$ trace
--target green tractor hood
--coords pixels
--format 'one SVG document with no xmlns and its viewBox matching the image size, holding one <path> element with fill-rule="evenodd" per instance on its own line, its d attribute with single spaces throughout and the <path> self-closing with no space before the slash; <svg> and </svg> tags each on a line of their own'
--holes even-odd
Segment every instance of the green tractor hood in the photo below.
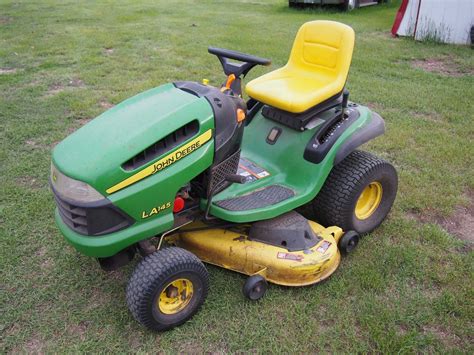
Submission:
<svg viewBox="0 0 474 355">
<path fill-rule="evenodd" d="M 107 188 L 127 178 L 140 169 L 130 170 L 123 169 L 122 164 L 174 131 L 194 120 L 210 122 L 213 115 L 212 109 L 206 100 L 179 89 L 172 84 L 168 84 L 152 89 L 128 99 L 102 114 L 69 136 L 55 147 L 53 154 L 53 163 L 64 174 L 74 179 L 88 183 L 105 196 Z"/>
</svg>

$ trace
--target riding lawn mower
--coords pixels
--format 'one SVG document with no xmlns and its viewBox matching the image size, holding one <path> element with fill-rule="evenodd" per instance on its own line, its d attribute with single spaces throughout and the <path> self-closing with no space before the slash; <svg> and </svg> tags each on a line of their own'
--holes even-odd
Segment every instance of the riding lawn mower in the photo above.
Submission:
<svg viewBox="0 0 474 355">
<path fill-rule="evenodd" d="M 385 132 L 384 119 L 366 107 L 349 101 L 349 93 L 345 88 L 354 46 L 354 31 L 347 25 L 330 21 L 313 21 L 304 24 L 298 31 L 287 65 L 248 82 L 245 89 L 249 99 L 244 101 L 242 94 L 242 80 L 253 67 L 271 65 L 270 60 L 230 50 L 209 47 L 208 51 L 219 59 L 226 77 L 223 86 L 215 87 L 204 82 L 180 81 L 159 86 L 128 99 L 105 112 L 69 136 L 55 147 L 52 155 L 51 184 L 56 203 L 55 219 L 61 233 L 72 246 L 85 255 L 97 258 L 103 269 L 113 270 L 130 262 L 137 253 L 142 256 L 129 281 L 126 292 L 128 306 L 135 319 L 148 328 L 162 331 L 182 324 L 197 312 L 207 296 L 209 285 L 208 272 L 203 262 L 248 275 L 242 291 L 249 300 L 257 300 L 264 296 L 269 282 L 286 286 L 304 286 L 317 283 L 329 277 L 338 267 L 342 255 L 349 253 L 357 246 L 360 236 L 371 232 L 382 223 L 394 202 L 397 190 L 397 172 L 391 164 L 356 148 Z"/>
</svg>

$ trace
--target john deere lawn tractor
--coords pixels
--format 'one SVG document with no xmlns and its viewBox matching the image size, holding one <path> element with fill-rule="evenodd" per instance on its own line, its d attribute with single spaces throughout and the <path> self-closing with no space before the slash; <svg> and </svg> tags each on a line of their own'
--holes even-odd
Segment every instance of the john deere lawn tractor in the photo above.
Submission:
<svg viewBox="0 0 474 355">
<path fill-rule="evenodd" d="M 152 330 L 166 330 L 184 322 L 196 313 L 207 297 L 209 282 L 204 262 L 248 275 L 242 291 L 250 300 L 257 300 L 265 294 L 268 282 L 288 286 L 302 286 L 314 284 L 329 277 L 338 267 L 341 255 L 351 252 L 358 244 L 360 235 L 371 232 L 385 219 L 394 201 L 397 189 L 397 175 L 393 165 L 370 154 L 356 149 L 364 143 L 384 133 L 384 120 L 366 107 L 350 102 L 345 87 L 354 45 L 354 31 L 344 24 L 328 21 L 307 22 L 299 29 L 287 64 L 248 83 L 245 88 L 250 99 L 245 101 L 242 96 L 242 79 L 256 65 L 270 65 L 270 60 L 234 51 L 210 47 L 208 51 L 219 59 L 227 79 L 222 86 L 215 87 L 206 82 L 182 81 L 166 84 L 139 94 L 110 109 L 66 138 L 52 151 L 51 184 L 57 206 L 55 218 L 62 235 L 81 253 L 96 258 L 104 269 L 112 270 L 126 264 L 139 252 L 142 257 L 130 279 L 126 293 L 127 303 L 135 319 Z"/>
</svg>

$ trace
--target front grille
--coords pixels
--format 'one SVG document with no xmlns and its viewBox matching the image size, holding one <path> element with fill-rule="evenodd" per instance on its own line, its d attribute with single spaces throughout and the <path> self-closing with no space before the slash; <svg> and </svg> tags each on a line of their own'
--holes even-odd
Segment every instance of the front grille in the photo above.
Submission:
<svg viewBox="0 0 474 355">
<path fill-rule="evenodd" d="M 225 188 L 231 184 L 224 179 L 230 174 L 236 174 L 238 170 L 238 167 L 240 159 L 240 150 L 238 150 L 225 160 L 211 168 L 208 189 L 209 192 L 215 194 L 221 191 Z"/>
<path fill-rule="evenodd" d="M 88 234 L 86 209 L 80 207 L 72 205 L 62 200 L 55 194 L 55 199 L 58 209 L 60 215 L 65 224 L 75 231 L 81 234 Z"/>
<path fill-rule="evenodd" d="M 118 231 L 127 227 L 133 223 L 133 219 L 112 204 L 109 200 L 105 199 L 97 202 L 81 205 L 75 204 L 60 197 L 53 187 L 54 196 L 58 211 L 60 216 L 64 223 L 77 233 L 84 235 L 98 236 Z"/>
</svg>

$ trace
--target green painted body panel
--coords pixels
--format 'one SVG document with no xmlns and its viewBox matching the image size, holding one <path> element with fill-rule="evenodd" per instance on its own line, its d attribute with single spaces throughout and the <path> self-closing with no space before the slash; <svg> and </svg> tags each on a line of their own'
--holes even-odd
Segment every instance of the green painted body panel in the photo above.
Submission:
<svg viewBox="0 0 474 355">
<path fill-rule="evenodd" d="M 103 236 L 85 236 L 75 232 L 65 225 L 56 210 L 55 218 L 61 232 L 72 245 L 83 254 L 95 257 L 108 257 L 141 240 L 146 239 L 171 229 L 174 222 L 172 208 L 168 208 L 148 218 L 142 219 L 143 212 L 173 201 L 179 189 L 211 165 L 214 157 L 214 143 L 212 139 L 198 149 L 161 171 L 107 196 L 105 190 L 159 160 L 162 156 L 139 168 L 130 172 L 122 170 L 121 165 L 132 156 L 186 123 L 196 118 L 200 123 L 200 131 L 194 138 L 210 129 L 215 129 L 212 109 L 206 100 L 184 92 L 171 85 L 165 85 L 140 94 L 123 102 L 100 116 L 70 136 L 57 146 L 53 154 L 53 162 L 59 170 L 72 178 L 86 182 L 102 193 L 115 205 L 132 217 L 136 222 L 128 228 Z M 241 223 L 271 218 L 303 205 L 314 198 L 321 188 L 333 166 L 333 162 L 338 149 L 352 134 L 371 120 L 371 111 L 362 106 L 358 106 L 360 116 L 341 136 L 321 163 L 315 164 L 307 161 L 302 157 L 307 144 L 320 125 L 302 132 L 296 131 L 265 118 L 259 112 L 245 129 L 241 155 L 267 170 L 271 175 L 247 184 L 233 184 L 214 197 L 214 201 L 244 195 L 273 184 L 279 184 L 291 188 L 295 193 L 294 197 L 269 207 L 247 211 L 229 211 L 212 205 L 211 214 L 225 220 Z M 266 138 L 272 127 L 279 127 L 283 131 L 275 145 L 266 144 Z M 327 113 L 320 116 L 323 120 L 331 114 Z M 200 206 L 205 207 L 204 199 Z"/>
<path fill-rule="evenodd" d="M 56 209 L 55 219 L 63 235 L 75 248 L 84 254 L 96 257 L 104 257 L 111 256 L 137 241 L 149 238 L 170 229 L 174 221 L 172 210 L 173 201 L 179 189 L 210 166 L 214 157 L 214 143 L 213 138 L 191 153 L 160 171 L 110 195 L 105 192 L 108 188 L 138 172 L 207 131 L 214 130 L 214 120 L 212 108 L 205 98 L 200 98 L 175 88 L 171 83 L 145 92 L 129 99 L 107 111 L 65 139 L 54 149 L 52 160 L 56 167 L 67 176 L 87 183 L 105 196 L 115 205 L 135 220 L 133 225 L 123 230 L 102 236 L 84 236 L 73 231 L 62 221 Z M 135 170 L 125 171 L 121 166 L 124 162 L 170 133 L 195 119 L 200 122 L 199 132 L 183 143 Z M 148 214 L 153 208 L 165 205 L 171 203 L 169 207 L 147 218 L 143 218 L 143 213 Z"/>
<path fill-rule="evenodd" d="M 53 152 L 53 162 L 58 169 L 69 177 L 88 183 L 106 197 L 106 189 L 127 178 L 143 168 L 130 171 L 126 171 L 121 168 L 122 164 L 134 156 L 170 133 L 196 118 L 201 123 L 200 134 L 214 126 L 212 109 L 206 100 L 195 96 L 176 88 L 171 84 L 167 84 L 142 93 L 128 99 L 107 111 L 79 129 L 57 145 Z"/>
<path fill-rule="evenodd" d="M 311 163 L 303 158 L 305 147 L 322 123 L 311 129 L 301 132 L 291 129 L 271 120 L 264 118 L 260 111 L 245 129 L 241 156 L 255 163 L 269 172 L 270 176 L 245 184 L 234 184 L 214 197 L 213 202 L 247 194 L 270 185 L 279 184 L 287 187 L 295 191 L 295 196 L 280 203 L 260 209 L 245 211 L 231 211 L 220 208 L 213 204 L 211 210 L 211 214 L 225 220 L 238 223 L 249 222 L 272 218 L 296 208 L 312 200 L 320 190 L 332 168 L 335 156 L 341 145 L 357 130 L 372 120 L 372 113 L 367 107 L 357 106 L 360 116 L 353 124 L 349 126 L 336 142 L 322 162 L 318 164 Z M 276 143 L 272 146 L 266 142 L 266 138 L 273 127 L 279 127 L 282 132 Z M 319 117 L 323 120 L 332 114 L 328 112 Z"/>
<path fill-rule="evenodd" d="M 67 241 L 83 254 L 95 257 L 108 257 L 141 240 L 151 238 L 172 228 L 174 220 L 171 207 L 145 219 L 141 218 L 143 211 L 150 212 L 151 209 L 173 201 L 179 189 L 197 175 L 211 165 L 214 153 L 214 143 L 211 141 L 198 150 L 161 172 L 147 178 L 111 195 L 109 199 L 112 203 L 133 217 L 136 221 L 133 225 L 120 231 L 102 236 L 86 236 L 76 233 L 63 222 L 56 209 L 55 218 L 57 225 Z"/>
</svg>

